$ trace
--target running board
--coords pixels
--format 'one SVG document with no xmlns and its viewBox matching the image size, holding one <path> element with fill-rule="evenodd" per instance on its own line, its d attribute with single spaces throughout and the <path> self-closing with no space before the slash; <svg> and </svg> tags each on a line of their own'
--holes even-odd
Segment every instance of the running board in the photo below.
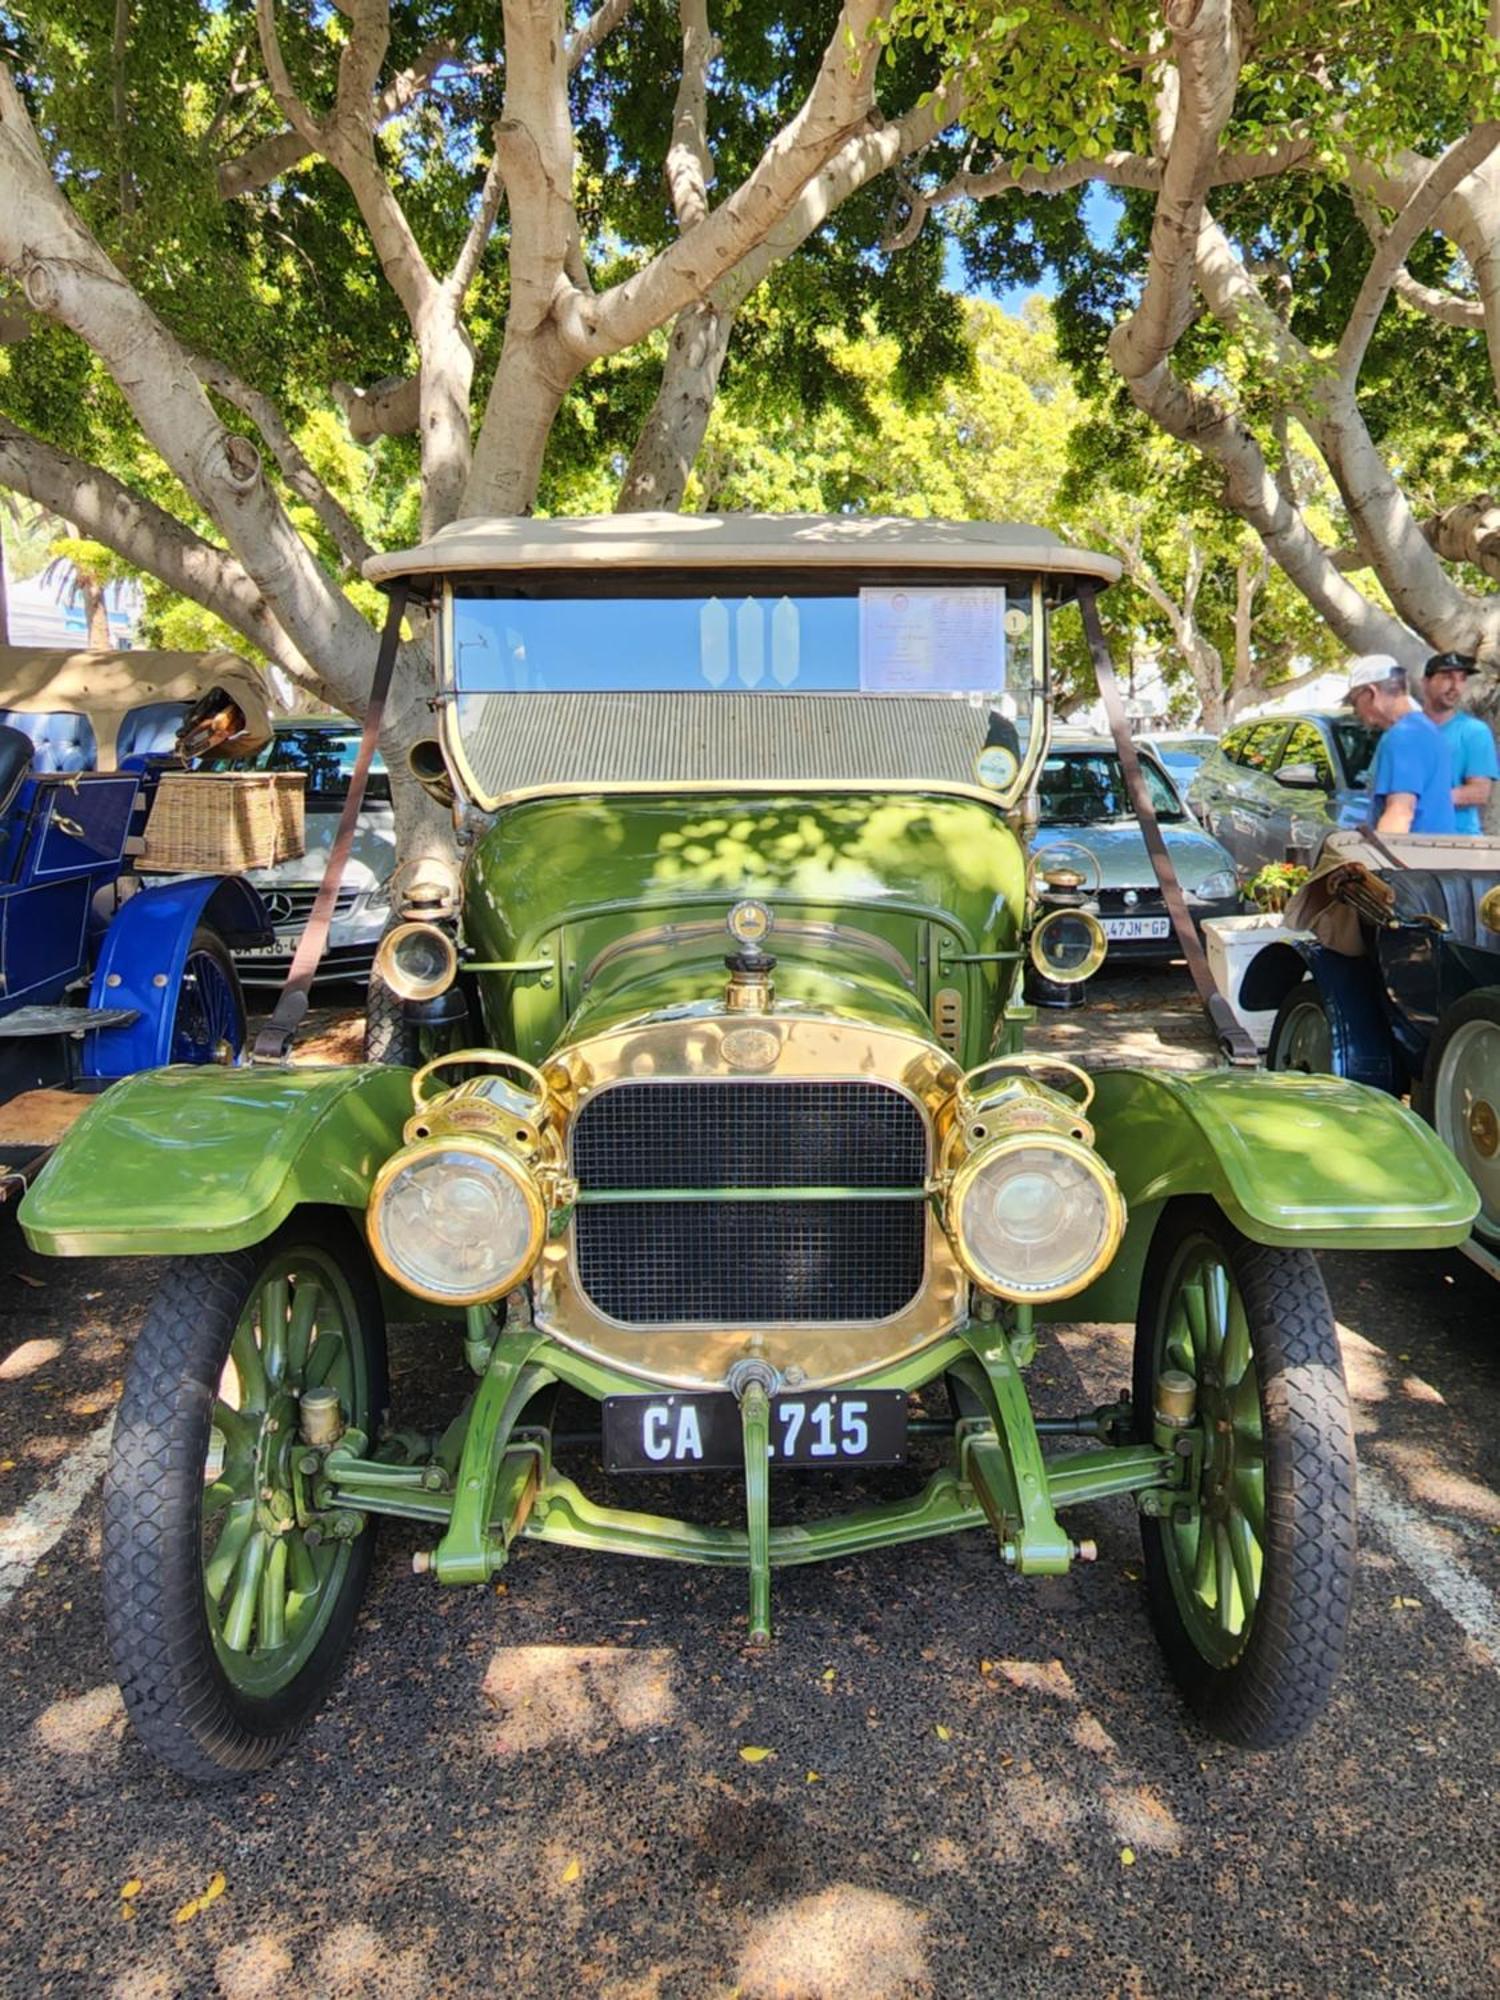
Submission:
<svg viewBox="0 0 1500 2000">
<path fill-rule="evenodd" d="M 23 1038 L 51 1036 L 61 1034 L 81 1035 L 90 1030 L 119 1028 L 132 1025 L 140 1019 L 140 1010 L 132 1008 L 91 1007 L 57 1004 L 26 1006 L 0 1018 L 0 1038 Z"/>
</svg>

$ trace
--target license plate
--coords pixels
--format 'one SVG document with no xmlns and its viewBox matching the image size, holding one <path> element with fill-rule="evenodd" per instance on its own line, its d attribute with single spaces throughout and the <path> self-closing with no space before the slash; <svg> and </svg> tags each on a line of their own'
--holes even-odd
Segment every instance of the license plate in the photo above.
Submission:
<svg viewBox="0 0 1500 2000">
<path fill-rule="evenodd" d="M 1110 939 L 1129 940 L 1164 939 L 1170 935 L 1170 920 L 1165 916 L 1140 918 L 1105 918 L 1101 920 L 1105 936 Z"/>
<path fill-rule="evenodd" d="M 263 959 L 275 957 L 290 957 L 295 943 L 279 939 L 275 944 L 242 948 L 237 948 L 233 955 L 237 959 Z"/>
<path fill-rule="evenodd" d="M 740 1407 L 733 1395 L 721 1391 L 613 1397 L 603 1400 L 603 1457 L 608 1472 L 733 1469 L 744 1465 Z M 781 1394 L 771 1401 L 770 1454 L 771 1463 L 810 1467 L 857 1464 L 900 1464 L 906 1459 L 906 1394 L 898 1389 Z"/>
</svg>

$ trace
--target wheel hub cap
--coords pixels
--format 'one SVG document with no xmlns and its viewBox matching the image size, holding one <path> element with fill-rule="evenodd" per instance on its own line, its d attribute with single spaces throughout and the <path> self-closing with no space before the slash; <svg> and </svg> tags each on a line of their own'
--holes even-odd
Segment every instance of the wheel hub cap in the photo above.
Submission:
<svg viewBox="0 0 1500 2000">
<path fill-rule="evenodd" d="M 1468 1120 L 1470 1140 L 1478 1154 L 1486 1160 L 1492 1159 L 1500 1148 L 1500 1121 L 1493 1106 L 1480 1098 L 1471 1107 Z"/>
</svg>

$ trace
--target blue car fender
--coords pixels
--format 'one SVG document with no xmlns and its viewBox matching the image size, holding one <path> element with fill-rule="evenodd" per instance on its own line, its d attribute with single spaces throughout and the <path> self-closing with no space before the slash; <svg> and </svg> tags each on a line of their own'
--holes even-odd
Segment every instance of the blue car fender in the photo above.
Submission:
<svg viewBox="0 0 1500 2000">
<path fill-rule="evenodd" d="M 196 876 L 145 887 L 124 902 L 109 925 L 98 957 L 89 996 L 89 1006 L 137 1010 L 138 1018 L 127 1026 L 90 1030 L 85 1041 L 83 1070 L 89 1076 L 114 1079 L 170 1061 L 174 1026 L 183 973 L 193 935 L 200 924 L 211 924 L 229 944 L 269 933 L 269 919 L 254 887 L 236 877 Z"/>
<path fill-rule="evenodd" d="M 1394 1038 L 1382 1002 L 1377 970 L 1367 959 L 1333 951 L 1313 937 L 1294 937 L 1269 944 L 1247 965 L 1239 990 L 1239 1007 L 1251 1012 L 1276 1008 L 1308 976 L 1314 981 L 1327 1011 L 1332 1038 L 1334 1074 L 1398 1096 L 1406 1088 L 1406 1065 Z"/>
</svg>

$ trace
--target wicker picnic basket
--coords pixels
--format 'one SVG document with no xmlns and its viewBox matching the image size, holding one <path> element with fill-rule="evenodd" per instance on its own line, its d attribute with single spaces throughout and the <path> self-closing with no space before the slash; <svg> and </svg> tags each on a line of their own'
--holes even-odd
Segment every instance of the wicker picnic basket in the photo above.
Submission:
<svg viewBox="0 0 1500 2000">
<path fill-rule="evenodd" d="M 143 870 L 171 873 L 236 873 L 266 868 L 281 860 L 299 857 L 304 851 L 305 773 L 225 773 L 177 772 L 162 775 L 145 832 L 145 849 L 139 864 Z"/>
</svg>

